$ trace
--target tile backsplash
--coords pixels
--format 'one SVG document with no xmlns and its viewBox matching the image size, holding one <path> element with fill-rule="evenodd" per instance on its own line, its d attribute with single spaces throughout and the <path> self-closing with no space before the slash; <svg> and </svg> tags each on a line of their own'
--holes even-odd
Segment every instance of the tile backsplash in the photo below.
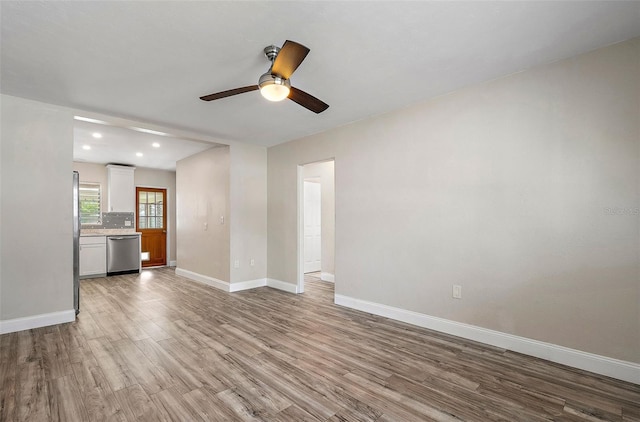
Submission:
<svg viewBox="0 0 640 422">
<path fill-rule="evenodd" d="M 89 229 L 135 229 L 134 212 L 103 212 L 102 215 L 102 224 L 96 225 L 83 225 L 82 228 Z"/>
</svg>

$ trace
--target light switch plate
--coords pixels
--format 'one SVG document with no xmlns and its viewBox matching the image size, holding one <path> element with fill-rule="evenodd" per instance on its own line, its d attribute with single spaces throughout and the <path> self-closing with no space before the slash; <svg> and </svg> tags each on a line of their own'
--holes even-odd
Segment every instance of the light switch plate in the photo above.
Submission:
<svg viewBox="0 0 640 422">
<path fill-rule="evenodd" d="M 452 292 L 452 297 L 457 299 L 461 299 L 462 297 L 462 286 L 460 285 L 453 285 Z"/>
</svg>

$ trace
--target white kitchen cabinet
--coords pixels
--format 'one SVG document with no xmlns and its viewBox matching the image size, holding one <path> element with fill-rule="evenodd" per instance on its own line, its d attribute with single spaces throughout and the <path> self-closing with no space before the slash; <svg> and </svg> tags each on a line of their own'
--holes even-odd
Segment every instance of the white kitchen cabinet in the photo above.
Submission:
<svg viewBox="0 0 640 422">
<path fill-rule="evenodd" d="M 135 167 L 115 165 L 107 165 L 108 181 L 108 212 L 135 212 L 135 186 L 134 175 Z"/>
<path fill-rule="evenodd" d="M 88 278 L 96 276 L 102 276 L 106 275 L 106 236 L 81 236 L 79 244 L 79 276 L 82 278 Z"/>
</svg>

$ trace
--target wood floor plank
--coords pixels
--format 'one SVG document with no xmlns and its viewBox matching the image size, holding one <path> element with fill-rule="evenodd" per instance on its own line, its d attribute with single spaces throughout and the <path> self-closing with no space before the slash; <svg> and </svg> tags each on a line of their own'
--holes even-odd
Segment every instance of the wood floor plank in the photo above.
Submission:
<svg viewBox="0 0 640 422">
<path fill-rule="evenodd" d="M 189 367 L 184 367 L 180 362 L 175 359 L 159 345 L 153 339 L 147 338 L 134 343 L 156 367 L 161 368 L 166 372 L 173 381 L 172 384 L 180 383 L 186 387 L 190 391 L 202 387 L 202 384 L 194 374 L 195 371 L 191 371 Z"/>
<path fill-rule="evenodd" d="M 103 370 L 103 372 L 113 391 L 117 391 L 123 388 L 137 384 L 135 378 L 124 360 L 106 337 L 98 337 L 100 338 L 89 340 L 88 342 L 98 364 Z"/>
<path fill-rule="evenodd" d="M 44 368 L 41 360 L 36 360 L 24 364 L 19 367 L 19 377 L 17 393 L 19 396 L 17 400 L 20 404 L 18 411 L 18 417 L 14 420 L 27 421 L 50 420 L 50 409 L 48 385 L 46 379 Z M 0 417 L 0 420 L 13 420 L 10 418 L 4 419 Z"/>
<path fill-rule="evenodd" d="M 14 420 L 18 420 L 17 416 L 18 412 L 18 403 L 24 405 L 22 401 L 16 398 L 16 389 L 20 388 L 20 385 L 17 380 L 17 367 L 4 364 L 0 364 L 0 376 L 3 377 L 4 381 L 0 386 L 0 420 L 5 421 Z"/>
<path fill-rule="evenodd" d="M 92 316 L 93 310 L 84 310 L 78 315 L 75 324 L 80 330 L 83 334 L 87 340 L 103 337 L 105 334 L 95 321 Z M 90 282 L 84 282 L 80 284 L 83 286 Z M 83 301 L 83 309 L 87 306 Z"/>
<path fill-rule="evenodd" d="M 233 386 L 225 381 L 226 377 L 219 369 L 220 358 L 216 351 L 204 348 L 197 351 L 191 350 L 175 339 L 170 339 L 157 342 L 163 349 L 184 368 L 188 370 L 201 384 L 208 386 L 217 393 Z"/>
<path fill-rule="evenodd" d="M 50 420 L 59 421 L 85 421 L 89 420 L 89 416 L 86 410 L 84 401 L 80 400 L 81 394 L 75 379 L 73 375 L 69 375 L 52 379 L 47 382 L 50 412 Z"/>
<path fill-rule="evenodd" d="M 203 388 L 194 390 L 183 395 L 185 401 L 204 421 L 226 421 L 231 422 L 244 420 L 229 407 L 222 402 L 217 395 L 221 391 L 210 391 L 206 386 Z"/>
<path fill-rule="evenodd" d="M 71 363 L 67 351 L 66 346 L 63 340 L 58 326 L 52 327 L 50 333 L 39 333 L 42 335 L 44 347 L 41 347 L 42 358 L 45 370 L 48 378 L 53 379 L 70 375 L 72 372 Z"/>
<path fill-rule="evenodd" d="M 175 385 L 171 377 L 165 370 L 154 365 L 134 343 L 128 339 L 123 339 L 112 343 L 113 347 L 122 358 L 130 372 L 135 378 L 137 382 L 145 391 L 148 395 L 152 395 Z"/>
<path fill-rule="evenodd" d="M 171 421 L 166 412 L 160 410 L 149 397 L 140 385 L 136 384 L 119 390 L 114 393 L 126 417 L 127 421 L 142 421 L 146 422 L 165 421 Z"/>
<path fill-rule="evenodd" d="M 75 379 L 90 420 L 93 421 L 126 421 L 126 416 L 122 408 L 110 386 L 101 368 L 91 360 L 72 364 Z"/>
<path fill-rule="evenodd" d="M 178 390 L 174 388 L 168 388 L 150 396 L 152 400 L 160 411 L 168 416 L 171 421 L 201 421 L 206 422 L 206 420 L 202 418 L 199 412 L 188 404 Z"/>
<path fill-rule="evenodd" d="M 640 422 L 640 385 L 632 384 L 335 305 L 333 284 L 319 281 L 316 275 L 305 275 L 305 294 L 294 295 L 264 287 L 230 294 L 178 276 L 168 267 L 137 274 L 81 280 L 81 310 L 76 322 L 0 335 L 0 421 L 199 421 L 355 421 L 359 422 L 450 421 L 495 421 Z"/>
<path fill-rule="evenodd" d="M 91 360 L 93 365 L 97 365 L 95 358 L 87 340 L 79 328 L 77 324 L 63 324 L 59 326 L 61 337 L 66 347 L 67 353 L 69 358 L 69 362 L 72 364 Z"/>
</svg>

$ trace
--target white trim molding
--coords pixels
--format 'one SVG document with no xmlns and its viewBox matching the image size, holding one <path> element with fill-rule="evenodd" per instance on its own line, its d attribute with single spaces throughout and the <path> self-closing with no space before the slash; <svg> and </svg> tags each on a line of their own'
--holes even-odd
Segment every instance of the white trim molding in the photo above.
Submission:
<svg viewBox="0 0 640 422">
<path fill-rule="evenodd" d="M 280 280 L 268 278 L 267 281 L 267 285 L 268 287 L 280 290 L 291 293 L 296 294 L 300 293 L 297 285 L 295 284 L 285 282 Z"/>
<path fill-rule="evenodd" d="M 0 334 L 6 334 L 14 332 L 49 326 L 58 324 L 71 322 L 75 321 L 75 309 L 30 316 L 0 321 Z"/>
<path fill-rule="evenodd" d="M 184 277 L 193 281 L 199 282 L 227 292 L 234 292 L 251 289 L 259 287 L 267 286 L 267 282 L 265 278 L 240 282 L 231 283 L 184 269 L 176 268 L 175 271 L 176 275 Z"/>
<path fill-rule="evenodd" d="M 335 294 L 335 304 L 419 326 L 452 335 L 521 353 L 558 363 L 633 383 L 640 384 L 640 364 L 611 358 L 561 346 L 501 332 L 432 316 L 337 294 Z"/>
<path fill-rule="evenodd" d="M 325 281 L 335 283 L 335 275 L 327 272 L 321 272 L 321 276 L 320 277 L 322 281 Z"/>
<path fill-rule="evenodd" d="M 174 261 L 169 261 L 169 267 L 176 267 L 177 265 L 177 261 L 173 260 Z"/>
<path fill-rule="evenodd" d="M 261 287 L 267 286 L 267 282 L 266 278 L 261 278 L 263 279 L 258 279 L 240 282 L 231 283 L 229 287 L 229 292 L 234 292 L 251 289 Z"/>
<path fill-rule="evenodd" d="M 230 283 L 211 277 L 207 276 L 194 272 L 180 268 L 176 268 L 175 271 L 176 275 L 184 277 L 188 279 L 202 283 L 216 288 L 230 293 Z"/>
<path fill-rule="evenodd" d="M 184 277 L 193 281 L 199 282 L 227 292 L 234 292 L 267 286 L 276 289 L 296 294 L 299 293 L 298 288 L 295 284 L 289 283 L 274 279 L 264 278 L 240 282 L 232 283 L 217 279 L 187 270 L 179 268 L 175 268 L 176 275 Z"/>
</svg>

